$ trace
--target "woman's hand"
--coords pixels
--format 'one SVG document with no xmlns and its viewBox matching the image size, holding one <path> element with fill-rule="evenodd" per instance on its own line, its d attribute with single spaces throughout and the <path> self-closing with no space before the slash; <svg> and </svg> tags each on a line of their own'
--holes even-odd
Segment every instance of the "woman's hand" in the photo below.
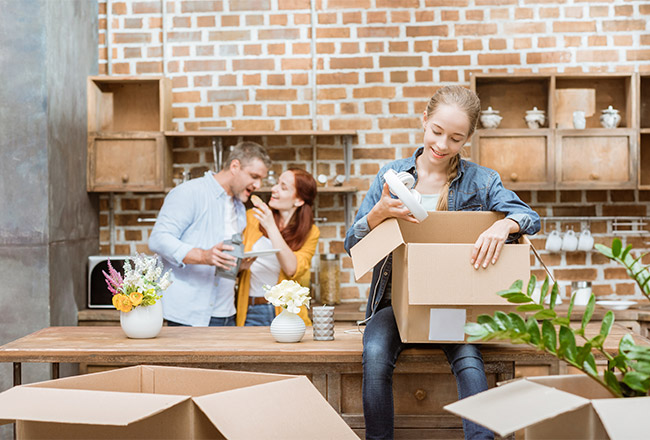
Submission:
<svg viewBox="0 0 650 440">
<path fill-rule="evenodd" d="M 268 232 L 274 229 L 278 229 L 271 208 L 265 203 L 260 200 L 254 200 L 254 209 L 253 207 L 254 217 L 257 219 L 267 232 Z"/>
<path fill-rule="evenodd" d="M 399 218 L 414 223 L 419 223 L 419 221 L 412 216 L 408 208 L 405 207 L 399 199 L 394 199 L 390 196 L 390 192 L 387 184 L 384 183 L 380 200 L 375 205 L 368 214 L 367 218 L 370 229 L 373 229 L 387 218 Z"/>
<path fill-rule="evenodd" d="M 476 270 L 481 266 L 486 269 L 489 263 L 495 264 L 499 257 L 501 251 L 509 235 L 520 231 L 519 225 L 514 221 L 510 219 L 503 219 L 497 221 L 489 228 L 482 233 L 474 244 L 470 262 Z"/>
<path fill-rule="evenodd" d="M 241 260 L 239 270 L 242 271 L 250 269 L 251 265 L 253 264 L 257 257 L 251 257 L 249 258 L 244 258 Z"/>
</svg>

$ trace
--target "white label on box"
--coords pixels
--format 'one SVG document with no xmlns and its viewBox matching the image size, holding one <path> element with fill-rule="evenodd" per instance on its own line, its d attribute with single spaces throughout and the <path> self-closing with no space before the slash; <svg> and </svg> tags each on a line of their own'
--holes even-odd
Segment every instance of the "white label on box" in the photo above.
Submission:
<svg viewBox="0 0 650 440">
<path fill-rule="evenodd" d="M 436 341 L 458 341 L 462 342 L 465 338 L 464 327 L 466 320 L 466 309 L 448 309 L 432 308 L 430 310 L 429 333 L 429 340 Z"/>
</svg>

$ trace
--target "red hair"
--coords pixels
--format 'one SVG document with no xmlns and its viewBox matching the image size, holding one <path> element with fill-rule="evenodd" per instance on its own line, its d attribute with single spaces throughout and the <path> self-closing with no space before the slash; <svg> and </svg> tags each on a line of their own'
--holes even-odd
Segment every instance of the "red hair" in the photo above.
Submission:
<svg viewBox="0 0 650 440">
<path fill-rule="evenodd" d="M 281 230 L 281 235 L 289 247 L 294 251 L 299 250 L 305 242 L 314 223 L 314 219 L 313 204 L 317 194 L 317 185 L 315 180 L 312 175 L 303 169 L 295 168 L 288 168 L 294 176 L 294 180 L 296 193 L 296 197 L 304 202 L 302 205 L 297 208 L 286 227 Z M 280 225 L 280 213 L 274 209 L 273 214 L 277 225 Z M 266 232 L 260 223 L 260 229 L 265 236 L 267 236 Z"/>
</svg>

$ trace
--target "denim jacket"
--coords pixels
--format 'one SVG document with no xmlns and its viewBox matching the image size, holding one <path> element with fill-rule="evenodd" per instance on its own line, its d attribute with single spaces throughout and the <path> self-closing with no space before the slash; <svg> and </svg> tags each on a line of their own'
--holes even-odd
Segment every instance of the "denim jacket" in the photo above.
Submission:
<svg viewBox="0 0 650 440">
<path fill-rule="evenodd" d="M 496 171 L 461 159 L 457 176 L 450 185 L 448 196 L 448 211 L 493 211 L 502 213 L 519 224 L 520 232 L 509 235 L 508 242 L 517 241 L 522 234 L 532 235 L 540 231 L 540 219 L 538 214 L 518 198 L 514 192 L 504 188 L 499 175 Z M 406 171 L 413 175 L 417 183 L 416 158 L 424 151 L 422 146 L 410 157 L 394 161 L 382 167 L 366 194 L 357 214 L 353 225 L 347 232 L 345 240 L 345 248 L 348 253 L 353 246 L 370 232 L 366 215 L 380 199 L 384 182 L 383 175 L 389 168 L 399 172 Z M 390 289 L 392 272 L 392 253 L 374 267 L 366 314 L 366 319 L 370 318 L 377 308 L 385 293 Z"/>
</svg>

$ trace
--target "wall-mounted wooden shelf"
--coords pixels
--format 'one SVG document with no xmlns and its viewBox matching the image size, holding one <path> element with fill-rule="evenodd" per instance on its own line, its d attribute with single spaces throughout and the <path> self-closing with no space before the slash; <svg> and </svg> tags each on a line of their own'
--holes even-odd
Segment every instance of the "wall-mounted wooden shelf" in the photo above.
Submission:
<svg viewBox="0 0 650 440">
<path fill-rule="evenodd" d="M 577 74 L 504 74 L 478 73 L 471 77 L 471 86 L 481 99 L 482 108 L 498 110 L 503 118 L 498 128 L 488 129 L 478 128 L 472 140 L 472 159 L 478 163 L 498 171 L 506 187 L 517 190 L 564 189 L 619 189 L 650 185 L 650 177 L 644 182 L 639 166 L 650 173 L 650 137 L 646 141 L 639 160 L 639 144 L 643 145 L 644 139 L 639 139 L 639 87 L 636 74 L 611 73 Z M 611 105 L 620 112 L 621 121 L 617 129 L 602 128 L 600 122 L 601 111 Z M 546 123 L 541 129 L 526 128 L 525 113 L 535 107 L 546 112 Z M 594 110 L 586 116 L 586 129 L 573 129 L 572 116 L 574 108 L 578 110 Z M 650 98 L 650 77 L 640 82 L 649 89 L 646 93 Z M 650 130 L 650 107 L 646 111 Z"/>
</svg>

